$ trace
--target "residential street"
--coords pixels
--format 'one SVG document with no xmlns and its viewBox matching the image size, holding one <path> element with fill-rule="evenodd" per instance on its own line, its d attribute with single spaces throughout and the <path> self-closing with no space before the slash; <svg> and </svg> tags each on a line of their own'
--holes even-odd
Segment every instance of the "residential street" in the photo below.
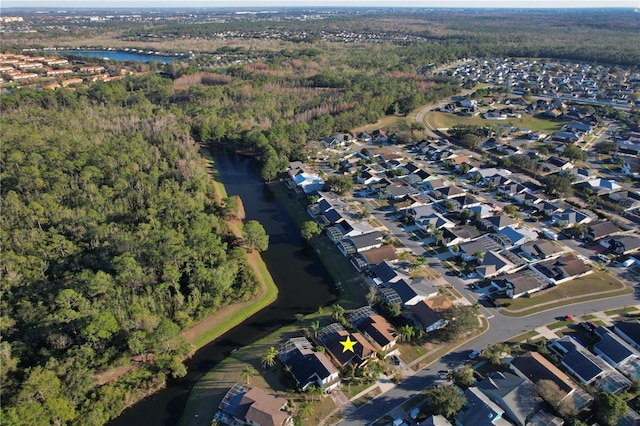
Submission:
<svg viewBox="0 0 640 426">
<path fill-rule="evenodd" d="M 462 345 L 452 352 L 409 377 L 382 395 L 356 409 L 352 408 L 346 411 L 340 425 L 366 425 L 387 414 L 403 411 L 398 407 L 414 395 L 428 387 L 438 380 L 438 371 L 458 368 L 468 362 L 468 353 L 472 350 L 481 349 L 493 344 L 505 341 L 511 337 L 525 333 L 550 323 L 568 314 L 579 316 L 640 303 L 638 293 L 571 305 L 567 300 L 567 306 L 520 318 L 508 317 L 501 314 L 498 309 L 482 306 L 481 311 L 489 322 L 489 328 L 485 333 Z M 392 236 L 398 238 L 417 255 L 424 255 L 425 251 L 420 241 L 411 240 L 408 234 L 386 215 L 391 211 L 378 209 L 369 200 L 363 199 L 375 218 L 384 224 L 391 232 Z M 449 257 L 447 253 L 427 257 L 430 261 L 428 265 L 436 271 L 464 297 L 471 304 L 477 301 L 478 293 L 468 290 L 466 281 L 457 277 L 446 275 L 447 270 L 440 261 Z M 594 256 L 594 251 L 581 246 L 580 242 L 575 240 L 563 240 L 564 244 L 588 258 Z M 544 227 L 542 223 L 534 223 L 536 229 Z"/>
<path fill-rule="evenodd" d="M 582 303 L 554 309 L 537 314 L 521 318 L 505 317 L 498 312 L 494 311 L 494 317 L 489 320 L 489 329 L 485 333 L 470 341 L 405 380 L 387 392 L 355 410 L 349 410 L 339 424 L 346 426 L 367 425 L 395 409 L 417 393 L 431 386 L 438 378 L 438 371 L 458 368 L 468 362 L 468 354 L 471 350 L 480 349 L 492 344 L 502 342 L 509 338 L 526 332 L 549 323 L 568 314 L 579 316 L 622 307 L 637 304 L 639 299 L 636 295 L 626 295 L 617 297 Z"/>
</svg>

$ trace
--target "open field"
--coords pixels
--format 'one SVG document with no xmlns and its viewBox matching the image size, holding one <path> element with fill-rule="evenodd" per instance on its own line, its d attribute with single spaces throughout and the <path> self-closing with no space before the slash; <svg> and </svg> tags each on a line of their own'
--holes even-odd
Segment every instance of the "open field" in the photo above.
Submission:
<svg viewBox="0 0 640 426">
<path fill-rule="evenodd" d="M 526 115 L 520 118 L 512 118 L 505 120 L 487 120 L 479 116 L 469 117 L 465 117 L 448 113 L 432 111 L 428 113 L 425 120 L 429 127 L 438 129 L 445 128 L 451 128 L 457 124 L 462 125 L 473 125 L 477 126 L 498 125 L 507 125 L 521 128 L 525 128 L 534 131 L 539 131 L 549 133 L 559 130 L 568 121 L 562 120 L 542 119 Z"/>
<path fill-rule="evenodd" d="M 377 129 L 385 129 L 388 127 L 395 128 L 399 128 L 405 126 L 407 121 L 406 117 L 397 116 L 393 115 L 388 115 L 383 117 L 375 123 L 369 124 L 355 128 L 351 131 L 354 133 L 364 131 L 369 133 Z"/>
</svg>

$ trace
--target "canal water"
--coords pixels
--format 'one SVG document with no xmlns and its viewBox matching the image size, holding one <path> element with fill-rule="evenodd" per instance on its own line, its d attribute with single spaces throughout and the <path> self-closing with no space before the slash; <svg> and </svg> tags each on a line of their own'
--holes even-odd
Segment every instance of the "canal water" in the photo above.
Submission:
<svg viewBox="0 0 640 426">
<path fill-rule="evenodd" d="M 206 372 L 222 360 L 234 350 L 250 343 L 285 325 L 292 323 L 298 313 L 308 314 L 316 311 L 319 307 L 333 304 L 337 298 L 333 282 L 315 253 L 304 249 L 304 243 L 296 226 L 288 216 L 284 208 L 276 203 L 271 193 L 259 176 L 259 165 L 255 160 L 224 151 L 216 151 L 213 156 L 218 172 L 229 196 L 238 195 L 242 198 L 247 220 L 258 219 L 270 237 L 269 248 L 262 256 L 279 290 L 278 299 L 273 304 L 256 314 L 197 352 L 187 363 L 188 373 L 185 378 L 169 382 L 167 388 L 131 407 L 110 424 L 116 426 L 145 425 L 177 425 L 190 390 L 194 383 Z"/>
</svg>

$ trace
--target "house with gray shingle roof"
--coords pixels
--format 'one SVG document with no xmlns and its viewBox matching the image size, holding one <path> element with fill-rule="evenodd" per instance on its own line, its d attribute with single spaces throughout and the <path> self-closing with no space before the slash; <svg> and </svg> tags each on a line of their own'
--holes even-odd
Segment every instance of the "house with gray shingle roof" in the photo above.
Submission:
<svg viewBox="0 0 640 426">
<path fill-rule="evenodd" d="M 527 425 L 531 417 L 543 407 L 537 396 L 533 384 L 527 380 L 510 373 L 496 371 L 481 381 L 477 383 L 477 388 L 491 400 L 504 410 L 506 418 L 515 424 L 521 426 Z"/>
</svg>

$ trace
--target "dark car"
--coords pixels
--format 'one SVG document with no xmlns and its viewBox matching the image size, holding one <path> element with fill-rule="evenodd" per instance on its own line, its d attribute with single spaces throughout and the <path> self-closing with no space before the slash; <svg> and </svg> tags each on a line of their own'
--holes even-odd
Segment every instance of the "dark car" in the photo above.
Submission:
<svg viewBox="0 0 640 426">
<path fill-rule="evenodd" d="M 393 358 L 392 358 L 395 365 L 400 365 L 401 361 L 400 360 L 397 356 L 393 356 Z"/>
</svg>

